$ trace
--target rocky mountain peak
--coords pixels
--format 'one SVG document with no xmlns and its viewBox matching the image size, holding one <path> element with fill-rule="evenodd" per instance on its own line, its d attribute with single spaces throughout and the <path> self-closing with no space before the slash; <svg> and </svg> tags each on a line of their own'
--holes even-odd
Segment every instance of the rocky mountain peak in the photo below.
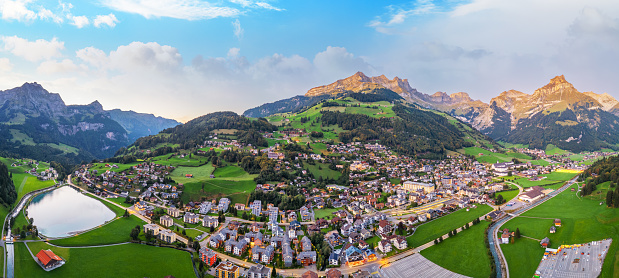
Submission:
<svg viewBox="0 0 619 278">
<path fill-rule="evenodd" d="M 308 97 L 313 97 L 323 95 L 336 95 L 345 91 L 360 91 L 368 89 L 385 88 L 389 89 L 399 94 L 416 93 L 416 90 L 410 87 L 407 79 L 402 79 L 395 77 L 391 80 L 384 75 L 373 77 L 369 77 L 362 72 L 358 72 L 353 75 L 344 79 L 341 79 L 331 84 L 317 87 L 311 89 L 304 95 Z"/>
<path fill-rule="evenodd" d="M 548 84 L 541 88 L 536 90 L 533 95 L 536 97 L 543 97 L 549 95 L 549 94 L 562 93 L 566 90 L 575 91 L 577 92 L 571 83 L 567 82 L 564 75 L 553 77 Z"/>
<path fill-rule="evenodd" d="M 452 93 L 450 96 L 451 99 L 455 102 L 470 102 L 474 100 L 465 92 L 458 92 L 456 93 Z"/>
<path fill-rule="evenodd" d="M 564 83 L 568 83 L 565 78 L 564 75 L 559 75 L 561 76 L 555 76 L 555 77 L 551 79 L 549 84 L 555 85 Z"/>
</svg>

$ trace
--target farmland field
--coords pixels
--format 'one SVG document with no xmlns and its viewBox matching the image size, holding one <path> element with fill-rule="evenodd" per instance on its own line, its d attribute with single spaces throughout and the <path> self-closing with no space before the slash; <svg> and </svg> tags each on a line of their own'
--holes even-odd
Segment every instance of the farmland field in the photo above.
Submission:
<svg viewBox="0 0 619 278">
<path fill-rule="evenodd" d="M 446 239 L 441 243 L 430 247 L 421 251 L 421 255 L 440 266 L 457 273 L 472 277 L 489 277 L 491 272 L 490 265 L 490 259 L 487 254 L 487 250 L 484 243 L 485 230 L 491 222 L 483 221 L 482 222 L 456 234 L 456 236 Z"/>
<path fill-rule="evenodd" d="M 62 248 L 50 246 L 44 242 L 31 242 L 27 244 L 35 255 L 42 249 L 49 249 L 66 260 L 65 265 L 48 273 L 36 264 L 23 242 L 15 244 L 15 277 L 163 277 L 169 275 L 176 277 L 195 277 L 189 253 L 183 251 L 167 248 L 163 248 L 137 244 L 127 244 L 107 247 L 87 248 Z M 149 267 L 135 267 L 140 265 Z"/>
<path fill-rule="evenodd" d="M 441 217 L 419 226 L 413 235 L 408 237 L 407 239 L 409 246 L 417 247 L 434 240 L 440 236 L 447 234 L 451 230 L 461 227 L 475 219 L 484 215 L 493 210 L 489 205 L 480 205 L 476 208 L 472 208 L 467 213 L 466 209 L 461 209 L 448 215 Z"/>
<path fill-rule="evenodd" d="M 523 214 L 523 215 L 506 222 L 501 228 L 507 228 L 511 230 L 519 229 L 522 235 L 540 240 L 545 237 L 550 238 L 550 247 L 555 248 L 562 244 L 580 244 L 612 237 L 613 241 L 603 267 L 601 277 L 615 277 L 619 266 L 619 257 L 617 253 L 617 245 L 619 245 L 619 210 L 611 209 L 599 204 L 599 196 L 605 196 L 608 189 L 608 184 L 600 184 L 593 196 L 581 197 L 568 189 L 557 196 Z M 525 238 L 520 238 L 513 244 L 500 245 L 509 264 L 510 276 L 515 277 L 528 277 L 532 276 L 543 255 L 543 250 L 537 241 Z M 561 219 L 562 226 L 557 228 L 557 232 L 553 234 L 548 233 L 555 217 Z M 577 184 L 571 187 L 576 188 Z"/>
</svg>

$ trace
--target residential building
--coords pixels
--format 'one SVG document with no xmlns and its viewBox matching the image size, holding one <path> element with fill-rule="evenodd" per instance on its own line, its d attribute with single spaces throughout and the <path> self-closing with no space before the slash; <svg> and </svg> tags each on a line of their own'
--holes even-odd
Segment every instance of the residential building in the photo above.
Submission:
<svg viewBox="0 0 619 278">
<path fill-rule="evenodd" d="M 160 217 L 160 224 L 166 227 L 172 226 L 174 223 L 172 218 L 166 215 Z"/>
<path fill-rule="evenodd" d="M 37 253 L 36 257 L 37 259 L 43 267 L 43 268 L 48 269 L 54 268 L 60 265 L 64 264 L 64 260 L 62 258 L 55 254 L 49 249 L 47 250 L 41 250 Z"/>
<path fill-rule="evenodd" d="M 191 224 L 195 224 L 199 222 L 200 220 L 199 216 L 196 214 L 190 212 L 186 212 L 183 218 L 183 219 L 185 223 Z"/>
<path fill-rule="evenodd" d="M 378 248 L 381 252 L 386 253 L 391 252 L 392 250 L 392 245 L 389 241 L 385 240 L 381 240 L 378 245 Z"/>
<path fill-rule="evenodd" d="M 168 215 L 170 215 L 172 217 L 176 218 L 180 217 L 180 215 L 181 211 L 179 209 L 175 208 L 168 208 L 167 211 Z"/>
<path fill-rule="evenodd" d="M 260 200 L 254 200 L 251 205 L 252 213 L 252 214 L 256 216 L 260 216 L 262 211 L 262 205 Z"/>
<path fill-rule="evenodd" d="M 258 265 L 251 266 L 248 271 L 247 276 L 249 278 L 270 278 L 271 274 L 271 269 L 261 264 L 256 264 Z"/>
<path fill-rule="evenodd" d="M 217 258 L 217 253 L 212 250 L 205 247 L 201 247 L 199 251 L 200 259 L 205 263 L 210 266 L 213 266 Z"/>
<path fill-rule="evenodd" d="M 213 227 L 215 228 L 219 226 L 219 221 L 217 217 L 208 216 L 208 215 L 203 218 L 202 225 L 205 227 Z"/>
<path fill-rule="evenodd" d="M 159 240 L 163 241 L 167 243 L 174 243 L 177 239 L 177 234 L 168 229 L 165 229 L 160 231 L 159 232 L 158 236 Z"/>
<path fill-rule="evenodd" d="M 239 276 L 239 267 L 230 261 L 224 261 L 219 264 L 215 269 L 215 277 L 220 278 L 238 278 Z"/>
<path fill-rule="evenodd" d="M 326 271 L 326 278 L 341 278 L 342 276 L 342 272 L 335 268 L 331 268 Z"/>
<path fill-rule="evenodd" d="M 297 261 L 298 261 L 304 266 L 308 266 L 313 264 L 316 263 L 316 259 L 317 255 L 316 256 L 316 251 L 303 251 L 305 252 L 300 252 L 297 256 Z"/>
</svg>

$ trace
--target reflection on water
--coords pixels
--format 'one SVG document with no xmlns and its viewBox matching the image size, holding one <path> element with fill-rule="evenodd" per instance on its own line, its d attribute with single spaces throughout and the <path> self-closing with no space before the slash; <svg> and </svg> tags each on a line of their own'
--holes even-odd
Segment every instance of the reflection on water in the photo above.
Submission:
<svg viewBox="0 0 619 278">
<path fill-rule="evenodd" d="M 28 213 L 28 217 L 34 219 L 34 224 L 38 229 L 40 233 L 48 237 L 59 237 L 68 236 L 74 233 L 92 228 L 114 218 L 115 214 L 102 203 L 92 198 L 86 196 L 73 188 L 65 186 L 47 193 L 35 196 L 27 209 Z"/>
</svg>

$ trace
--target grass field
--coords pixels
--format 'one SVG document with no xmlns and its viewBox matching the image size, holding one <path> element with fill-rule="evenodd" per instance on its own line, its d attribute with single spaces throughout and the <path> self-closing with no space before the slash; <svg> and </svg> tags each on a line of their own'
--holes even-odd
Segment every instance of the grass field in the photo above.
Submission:
<svg viewBox="0 0 619 278">
<path fill-rule="evenodd" d="M 502 198 L 506 200 L 507 203 L 509 201 L 518 195 L 519 191 L 518 189 L 514 189 L 516 190 L 505 191 L 497 193 L 498 195 L 502 195 L 504 197 Z"/>
<path fill-rule="evenodd" d="M 125 202 L 126 198 L 120 197 L 116 197 L 118 198 L 106 198 L 106 200 L 107 200 L 114 203 L 118 204 L 124 207 L 129 207 L 133 205 L 126 203 Z"/>
<path fill-rule="evenodd" d="M 94 230 L 76 236 L 50 241 L 53 244 L 61 246 L 90 246 L 111 244 L 116 243 L 127 242 L 131 240 L 129 236 L 131 230 L 136 226 L 140 226 L 146 223 L 135 216 L 132 215 L 128 218 L 120 218 L 113 221 L 108 224 Z"/>
<path fill-rule="evenodd" d="M 255 188 L 256 184 L 253 180 L 257 175 L 250 175 L 241 168 L 237 166 L 227 166 L 215 169 L 211 163 L 198 167 L 186 167 L 182 166 L 177 168 L 172 172 L 171 177 L 175 182 L 184 184 L 184 190 L 181 198 L 184 202 L 188 202 L 192 200 L 198 201 L 203 197 L 210 200 L 216 198 L 227 197 L 231 199 L 232 205 L 236 203 L 246 203 L 248 196 Z M 194 178 L 188 178 L 184 176 L 187 174 L 192 174 Z M 215 175 L 215 178 L 210 178 L 211 173 Z"/>
<path fill-rule="evenodd" d="M 548 174 L 539 175 L 547 178 L 541 180 L 535 181 L 531 181 L 527 178 L 522 178 L 514 180 L 513 182 L 522 186 L 523 187 L 542 186 L 555 189 L 561 186 L 563 182 L 567 181 L 571 179 L 577 175 L 577 173 L 567 172 L 561 172 L 558 171 Z"/>
<path fill-rule="evenodd" d="M 331 213 L 338 211 L 340 209 L 334 208 L 330 209 L 322 209 L 316 210 L 314 211 L 316 220 L 317 219 L 320 218 L 332 219 L 334 216 L 335 215 Z"/>
<path fill-rule="evenodd" d="M 142 162 L 136 162 L 127 164 L 117 163 L 93 163 L 91 168 L 89 169 L 92 170 L 97 170 L 100 174 L 105 171 L 108 170 L 112 172 L 116 172 L 119 173 L 124 171 L 127 170 L 133 166 L 135 166 L 141 163 Z M 116 165 L 119 167 L 117 168 L 112 168 L 111 165 Z M 108 164 L 111 166 L 106 166 L 104 165 Z"/>
<path fill-rule="evenodd" d="M 532 160 L 531 163 L 532 165 L 547 166 L 551 164 L 551 163 L 543 159 L 538 159 L 540 160 Z"/>
<path fill-rule="evenodd" d="M 489 205 L 479 205 L 477 208 L 471 209 L 467 212 L 465 208 L 427 223 L 420 225 L 412 236 L 408 236 L 407 240 L 409 246 L 417 247 L 434 240 L 454 229 L 461 227 L 470 222 L 474 219 L 484 215 L 493 210 Z"/>
<path fill-rule="evenodd" d="M 545 151 L 546 155 L 562 155 L 568 152 L 566 151 L 561 149 L 551 144 L 548 144 L 546 147 Z"/>
<path fill-rule="evenodd" d="M 608 185 L 601 184 L 595 194 L 583 198 L 568 189 L 552 199 L 525 213 L 520 217 L 510 220 L 500 228 L 508 228 L 512 230 L 519 228 L 522 235 L 529 236 L 536 239 L 550 238 L 551 247 L 555 248 L 562 244 L 572 244 L 585 243 L 612 237 L 613 241 L 603 267 L 601 277 L 615 277 L 619 271 L 619 256 L 616 249 L 619 244 L 619 210 L 599 205 L 599 196 L 605 195 Z M 538 242 L 534 240 L 521 238 L 513 244 L 501 245 L 503 251 L 509 264 L 510 276 L 515 277 L 531 277 L 539 264 L 544 252 Z M 555 217 L 561 219 L 562 225 L 555 234 L 550 234 L 549 229 Z M 526 217 L 538 217 L 549 219 L 530 218 Z M 573 184 L 572 188 L 577 187 Z"/>
<path fill-rule="evenodd" d="M 490 259 L 487 254 L 487 250 L 484 243 L 485 229 L 489 226 L 490 222 L 482 221 L 482 222 L 469 228 L 459 233 L 454 237 L 446 239 L 441 243 L 430 247 L 421 251 L 421 255 L 442 267 L 454 272 L 471 277 L 489 277 L 491 273 L 490 264 Z"/>
<path fill-rule="evenodd" d="M 187 156 L 183 158 L 178 157 L 173 155 L 168 154 L 152 158 L 150 161 L 160 165 L 175 166 L 175 167 L 182 166 L 187 166 L 194 167 L 202 165 L 206 163 L 207 159 L 206 157 L 196 155 L 192 155 L 191 158 Z"/>
<path fill-rule="evenodd" d="M 307 163 L 304 163 L 304 168 L 311 172 L 317 180 L 320 177 L 324 178 L 338 179 L 341 175 L 340 171 L 335 171 L 330 169 L 328 164 L 324 164 L 320 163 L 317 162 L 315 165 L 311 165 Z"/>
<path fill-rule="evenodd" d="M 169 275 L 176 277 L 195 277 L 189 253 L 183 251 L 167 248 L 160 248 L 146 245 L 130 244 L 106 247 L 90 248 L 61 248 L 53 247 L 43 242 L 32 242 L 27 244 L 35 255 L 42 249 L 49 249 L 66 260 L 65 265 L 48 273 L 37 265 L 23 243 L 15 244 L 15 277 L 163 277 Z"/>
<path fill-rule="evenodd" d="M 504 154 L 500 153 L 491 152 L 479 147 L 469 147 L 464 149 L 464 154 L 471 155 L 475 156 L 478 162 L 487 163 L 507 162 L 511 161 L 515 158 L 521 160 L 529 160 L 532 158 L 527 155 L 515 152 L 509 151 Z"/>
</svg>

